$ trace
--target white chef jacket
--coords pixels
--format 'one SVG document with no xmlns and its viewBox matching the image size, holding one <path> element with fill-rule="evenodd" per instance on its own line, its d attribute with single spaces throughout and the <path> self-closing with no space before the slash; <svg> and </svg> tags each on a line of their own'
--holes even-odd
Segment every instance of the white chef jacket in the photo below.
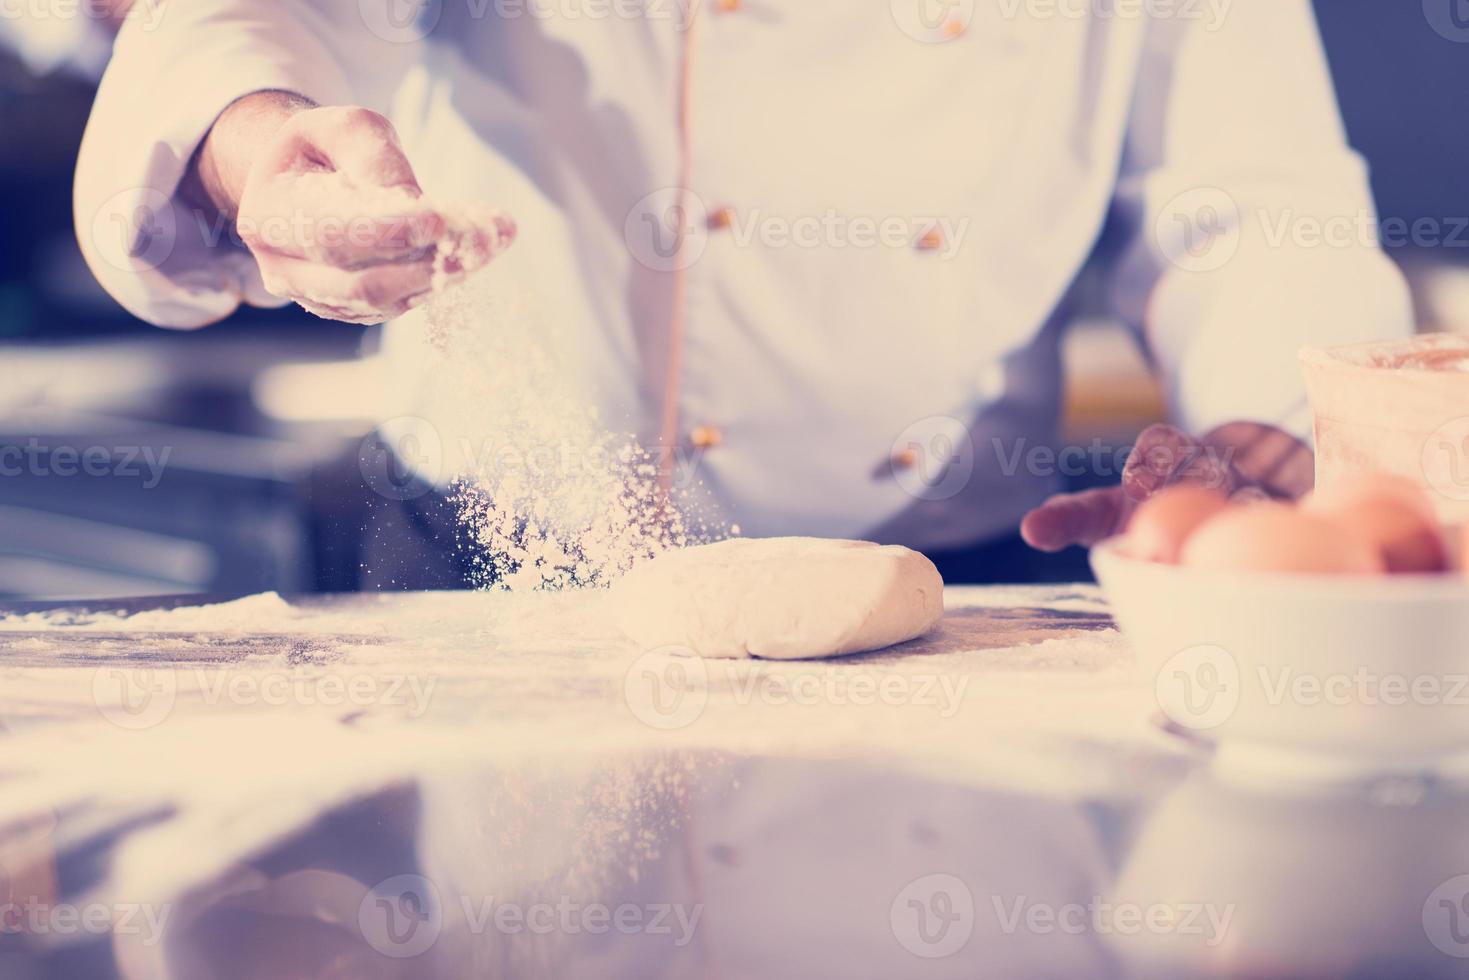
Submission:
<svg viewBox="0 0 1469 980">
<path fill-rule="evenodd" d="M 1370 239 L 1375 220 L 1364 164 L 1347 146 L 1308 0 L 1185 0 L 1136 4 L 1057 0 L 443 0 L 406 17 L 404 0 L 174 0 L 157 17 L 127 24 L 102 82 L 79 161 L 74 206 L 82 247 L 101 282 L 130 311 L 162 326 L 193 327 L 222 318 L 243 302 L 270 304 L 249 253 L 214 243 L 173 192 L 211 120 L 232 100 L 257 89 L 291 89 L 324 104 L 364 104 L 390 116 L 429 195 L 493 203 L 517 217 L 521 237 L 489 273 L 517 285 L 567 342 L 566 370 L 609 426 L 690 454 L 700 489 L 743 533 L 863 536 L 937 549 L 999 535 L 1057 484 L 1047 453 L 1058 442 L 1059 330 L 1069 286 L 1094 251 L 1110 264 L 1119 314 L 1137 328 L 1164 382 L 1175 421 L 1195 431 L 1240 418 L 1306 428 L 1297 349 L 1407 333 L 1412 314 L 1402 279 Z M 448 454 L 427 475 L 442 482 L 461 469 L 451 447 L 475 445 L 451 405 L 438 404 L 425 331 L 412 315 L 388 326 L 385 348 L 394 368 L 382 415 L 427 418 Z"/>
</svg>

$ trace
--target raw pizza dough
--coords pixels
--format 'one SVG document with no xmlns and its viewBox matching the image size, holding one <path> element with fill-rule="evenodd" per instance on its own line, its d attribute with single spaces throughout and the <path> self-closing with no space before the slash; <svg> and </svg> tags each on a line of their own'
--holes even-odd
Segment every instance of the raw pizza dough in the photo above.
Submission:
<svg viewBox="0 0 1469 980">
<path fill-rule="evenodd" d="M 738 539 L 668 552 L 635 568 L 614 586 L 611 597 L 622 631 L 644 650 L 683 645 L 704 657 L 788 660 L 839 656 L 883 648 L 921 635 L 934 626 L 943 615 L 943 581 L 931 560 L 907 548 L 859 542 L 806 538 Z"/>
</svg>

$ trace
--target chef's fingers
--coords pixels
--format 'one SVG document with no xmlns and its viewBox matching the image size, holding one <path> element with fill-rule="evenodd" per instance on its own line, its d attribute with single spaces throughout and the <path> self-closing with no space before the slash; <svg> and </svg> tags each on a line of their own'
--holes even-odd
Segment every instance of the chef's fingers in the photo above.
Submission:
<svg viewBox="0 0 1469 980">
<path fill-rule="evenodd" d="M 247 206 L 236 223 L 242 241 L 258 257 L 267 254 L 307 260 L 351 270 L 382 263 L 415 261 L 429 255 L 445 232 L 445 220 L 431 208 L 371 212 L 339 213 L 352 207 L 350 191 L 340 202 L 311 201 L 308 196 L 290 192 L 278 195 L 263 195 L 245 199 Z"/>
<path fill-rule="evenodd" d="M 513 243 L 518 230 L 513 220 L 504 214 L 489 211 L 473 216 L 460 215 L 452 222 L 430 207 L 419 211 L 389 215 L 363 215 L 344 222 L 324 219 L 319 233 L 298 256 L 348 270 L 361 270 L 385 263 L 409 263 L 428 258 L 436 260 L 445 281 L 453 281 L 484 266 Z"/>
<path fill-rule="evenodd" d="M 1246 485 L 1235 491 L 1229 498 L 1232 504 L 1252 504 L 1271 501 L 1275 499 L 1266 491 L 1258 486 Z"/>
<path fill-rule="evenodd" d="M 322 107 L 294 117 L 316 149 L 326 156 L 331 165 L 357 186 L 404 189 L 416 197 L 421 191 L 411 165 L 401 148 L 396 131 L 385 116 L 361 107 Z"/>
<path fill-rule="evenodd" d="M 390 122 L 379 114 L 359 107 L 321 107 L 300 112 L 290 118 L 252 166 L 238 217 L 238 230 L 247 247 L 258 254 L 261 250 L 352 268 L 383 262 L 403 262 L 419 258 L 446 233 L 445 218 L 420 202 L 421 190 Z"/>
<path fill-rule="evenodd" d="M 323 218 L 319 233 L 308 245 L 306 257 L 347 269 L 360 269 L 383 263 L 411 262 L 430 256 L 445 232 L 446 220 L 432 208 L 419 211 L 381 214 L 358 214 L 344 219 Z"/>
<path fill-rule="evenodd" d="M 413 197 L 420 196 L 421 190 L 391 124 L 381 115 L 359 107 L 327 106 L 298 112 L 286 121 L 252 164 L 251 169 L 265 175 L 334 171 L 341 174 L 354 186 L 398 189 Z"/>
<path fill-rule="evenodd" d="M 1205 442 L 1230 461 L 1236 471 L 1267 489 L 1274 497 L 1296 498 L 1311 490 L 1314 484 L 1314 456 L 1310 447 L 1291 434 L 1269 425 L 1252 422 L 1235 422 L 1220 426 L 1205 436 Z"/>
<path fill-rule="evenodd" d="M 1045 552 L 1057 552 L 1073 545 L 1088 547 L 1120 531 L 1132 506 L 1120 487 L 1115 486 L 1054 496 L 1026 515 L 1021 524 L 1021 536 L 1032 547 Z"/>
<path fill-rule="evenodd" d="M 1217 452 L 1215 448 L 1199 443 L 1191 458 L 1187 459 L 1173 475 L 1170 484 L 1182 484 L 1217 490 L 1226 494 L 1232 493 L 1246 482 L 1231 462 L 1229 454 Z"/>
<path fill-rule="evenodd" d="M 479 212 L 463 216 L 449 228 L 437 243 L 437 253 L 441 270 L 448 276 L 466 275 L 484 266 L 513 243 L 518 233 L 514 220 L 501 212 L 484 209 L 473 209 Z"/>
<path fill-rule="evenodd" d="M 358 271 L 348 270 L 288 257 L 277 257 L 261 265 L 266 289 L 276 295 L 291 299 L 318 315 L 358 323 L 375 323 L 400 315 L 433 289 L 434 263 L 427 259 L 409 263 L 385 264 Z"/>
<path fill-rule="evenodd" d="M 1124 468 L 1121 481 L 1124 492 L 1132 501 L 1139 502 L 1167 486 L 1177 483 L 1184 483 L 1232 492 L 1241 481 L 1227 458 L 1202 442 L 1171 426 L 1158 424 L 1151 426 L 1140 434 Z"/>
</svg>

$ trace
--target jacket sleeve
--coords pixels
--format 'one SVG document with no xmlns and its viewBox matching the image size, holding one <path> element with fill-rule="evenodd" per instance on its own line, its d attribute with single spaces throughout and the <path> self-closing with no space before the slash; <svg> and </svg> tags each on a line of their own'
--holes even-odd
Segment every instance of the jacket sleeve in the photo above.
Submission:
<svg viewBox="0 0 1469 980">
<path fill-rule="evenodd" d="M 1236 0 L 1217 22 L 1175 19 L 1153 22 L 1138 79 L 1134 110 L 1116 201 L 1126 235 L 1116 293 L 1121 314 L 1138 329 L 1164 383 L 1174 421 L 1196 433 L 1236 419 L 1269 422 L 1305 437 L 1311 428 L 1297 353 L 1305 345 L 1329 346 L 1411 333 L 1413 321 L 1410 297 L 1400 272 L 1378 247 L 1377 220 L 1364 162 L 1348 146 L 1309 0 Z"/>
<path fill-rule="evenodd" d="M 371 15 L 375 1 L 217 0 L 142 0 L 119 34 L 111 61 L 101 81 L 79 155 L 73 197 L 75 227 L 86 262 L 106 290 L 134 315 L 163 327 L 197 327 L 226 317 L 242 302 L 271 307 L 284 303 L 264 290 L 253 258 L 239 245 L 228 221 L 185 204 L 175 193 L 193 153 L 219 113 L 237 98 L 259 90 L 288 90 L 325 104 L 367 104 L 363 90 L 384 87 L 352 83 L 376 69 L 379 82 L 413 58 L 417 33 Z"/>
</svg>

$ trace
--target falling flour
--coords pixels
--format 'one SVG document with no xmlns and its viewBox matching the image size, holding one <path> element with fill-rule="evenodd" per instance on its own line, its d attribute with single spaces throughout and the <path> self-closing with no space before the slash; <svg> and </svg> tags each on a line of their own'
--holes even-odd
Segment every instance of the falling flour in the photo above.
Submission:
<svg viewBox="0 0 1469 980">
<path fill-rule="evenodd" d="M 642 559 L 708 536 L 690 533 L 684 517 L 660 488 L 657 458 L 605 423 L 554 351 L 556 334 L 535 312 L 535 304 L 490 270 L 438 293 L 424 306 L 433 354 L 434 385 L 476 437 L 449 492 L 470 547 L 478 586 L 515 591 L 605 585 Z"/>
</svg>

